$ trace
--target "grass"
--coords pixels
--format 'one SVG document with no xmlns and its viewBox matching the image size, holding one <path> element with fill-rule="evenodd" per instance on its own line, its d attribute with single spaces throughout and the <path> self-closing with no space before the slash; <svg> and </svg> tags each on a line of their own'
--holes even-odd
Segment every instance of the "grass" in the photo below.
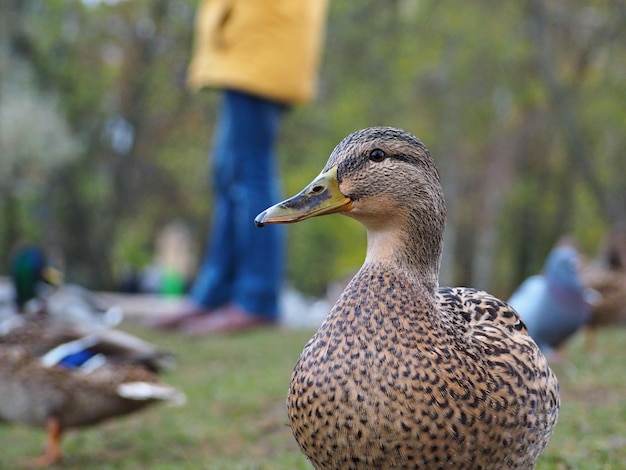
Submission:
<svg viewBox="0 0 626 470">
<path fill-rule="evenodd" d="M 206 339 L 189 339 L 178 335 L 149 331 L 135 325 L 128 325 L 127 329 L 176 353 L 180 362 L 179 368 L 165 376 L 164 380 L 181 388 L 188 395 L 188 403 L 182 408 L 157 407 L 85 430 L 68 432 L 63 441 L 64 459 L 57 469 L 226 469 L 231 470 L 312 469 L 297 447 L 286 424 L 285 398 L 291 370 L 311 331 L 261 331 L 235 336 Z M 550 444 L 537 465 L 538 470 L 611 469 L 626 468 L 626 390 L 624 378 L 626 342 L 625 328 L 600 331 L 596 350 L 587 355 L 582 337 L 576 337 L 567 348 L 568 360 L 554 365 L 562 390 L 562 406 L 560 420 Z M 37 455 L 42 451 L 45 437 L 43 431 L 16 425 L 2 425 L 0 429 L 0 468 L 17 468 L 19 463 Z"/>
</svg>

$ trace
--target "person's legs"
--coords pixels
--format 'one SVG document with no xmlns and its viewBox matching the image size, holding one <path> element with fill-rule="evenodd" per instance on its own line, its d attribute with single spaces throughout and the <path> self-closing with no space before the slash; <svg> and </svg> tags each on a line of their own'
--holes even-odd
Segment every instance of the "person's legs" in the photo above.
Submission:
<svg viewBox="0 0 626 470">
<path fill-rule="evenodd" d="M 260 229 L 255 226 L 254 219 L 259 213 L 279 200 L 280 189 L 275 148 L 284 107 L 277 103 L 243 93 L 229 92 L 239 112 L 233 116 L 233 122 L 239 133 L 231 148 L 235 163 L 232 196 L 234 200 L 234 245 L 238 248 L 235 257 L 237 263 L 231 301 L 246 311 L 270 320 L 275 320 L 278 316 L 279 294 L 283 279 L 284 259 L 284 227 L 275 225 Z"/>
<path fill-rule="evenodd" d="M 214 156 L 214 182 L 216 193 L 214 218 L 208 249 L 200 271 L 194 282 L 190 294 L 194 302 L 213 309 L 230 301 L 250 313 L 274 320 L 278 314 L 278 298 L 283 276 L 284 227 L 272 226 L 259 230 L 253 222 L 256 215 L 279 199 L 277 167 L 274 148 L 284 107 L 280 104 L 237 91 L 225 90 L 216 138 Z"/>
<path fill-rule="evenodd" d="M 279 200 L 279 185 L 274 147 L 284 106 L 280 104 L 237 91 L 225 90 L 216 133 L 213 160 L 215 198 L 211 232 L 202 264 L 190 291 L 190 298 L 196 304 L 214 312 L 202 317 L 195 315 L 183 324 L 176 322 L 189 334 L 202 334 L 214 331 L 230 331 L 275 321 L 278 316 L 279 295 L 283 277 L 284 249 L 284 227 L 275 225 L 259 229 L 253 224 L 256 215 Z"/>
<path fill-rule="evenodd" d="M 234 142 L 237 138 L 237 131 L 232 120 L 235 110 L 227 92 L 222 94 L 210 157 L 209 156 L 214 199 L 210 230 L 207 239 L 203 259 L 189 291 L 188 297 L 177 312 L 158 319 L 150 323 L 152 327 L 169 329 L 180 327 L 184 322 L 206 316 L 217 307 L 225 304 L 231 300 L 236 265 L 235 254 L 236 248 L 233 243 L 234 221 L 236 214 L 234 207 L 235 202 L 231 196 L 235 175 L 234 157 L 231 150 Z"/>
<path fill-rule="evenodd" d="M 211 167 L 214 193 L 213 215 L 210 230 L 202 263 L 189 292 L 190 298 L 197 304 L 206 308 L 215 308 L 227 302 L 231 299 L 236 266 L 236 247 L 233 241 L 233 234 L 235 230 L 236 202 L 232 195 L 235 184 L 235 156 L 232 150 L 235 141 L 239 132 L 233 119 L 237 113 L 236 106 L 228 93 L 224 91 L 218 116 L 212 152 L 212 163 Z"/>
<path fill-rule="evenodd" d="M 202 318 L 193 318 L 182 325 L 182 330 L 192 335 L 239 331 L 276 322 L 278 316 L 279 294 L 283 279 L 284 247 L 284 227 L 274 225 L 259 230 L 253 223 L 256 215 L 279 200 L 279 186 L 274 148 L 284 107 L 276 103 L 236 91 L 226 91 L 225 95 L 230 106 L 230 120 L 233 138 L 229 142 L 229 154 L 233 177 L 228 193 L 228 206 L 231 216 L 228 220 L 233 224 L 223 233 L 230 237 L 229 251 L 225 250 L 211 260 L 230 258 L 230 270 L 214 271 L 232 274 L 232 277 L 222 276 L 228 280 L 223 287 L 228 293 L 228 303 Z"/>
</svg>

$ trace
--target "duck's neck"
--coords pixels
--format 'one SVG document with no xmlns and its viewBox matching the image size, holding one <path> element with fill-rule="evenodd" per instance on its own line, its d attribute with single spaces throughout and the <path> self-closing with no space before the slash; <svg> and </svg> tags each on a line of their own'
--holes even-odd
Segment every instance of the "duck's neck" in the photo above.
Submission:
<svg viewBox="0 0 626 470">
<path fill-rule="evenodd" d="M 15 301 L 18 311 L 23 312 L 26 303 L 37 296 L 37 290 L 36 281 L 29 276 L 27 272 L 26 276 L 21 273 L 14 275 L 13 281 L 15 290 Z"/>
<path fill-rule="evenodd" d="M 410 237 L 404 232 L 400 230 L 369 230 L 367 238 L 367 251 L 365 265 L 374 264 L 392 266 L 403 271 L 412 279 L 418 288 L 422 288 L 428 292 L 434 293 L 438 286 L 438 279 L 441 250 L 441 240 L 425 238 L 421 236 Z"/>
</svg>

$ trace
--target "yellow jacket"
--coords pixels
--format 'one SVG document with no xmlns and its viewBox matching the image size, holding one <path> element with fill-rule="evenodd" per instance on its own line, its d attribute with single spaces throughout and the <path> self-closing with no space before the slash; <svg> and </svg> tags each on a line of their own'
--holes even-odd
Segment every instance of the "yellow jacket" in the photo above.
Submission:
<svg viewBox="0 0 626 470">
<path fill-rule="evenodd" d="M 320 53 L 323 41 L 327 0 L 203 0 L 197 12 L 195 38 L 192 58 L 189 68 L 189 84 L 194 90 L 208 87 L 229 88 L 247 92 L 288 104 L 304 103 L 311 100 L 315 94 Z"/>
</svg>

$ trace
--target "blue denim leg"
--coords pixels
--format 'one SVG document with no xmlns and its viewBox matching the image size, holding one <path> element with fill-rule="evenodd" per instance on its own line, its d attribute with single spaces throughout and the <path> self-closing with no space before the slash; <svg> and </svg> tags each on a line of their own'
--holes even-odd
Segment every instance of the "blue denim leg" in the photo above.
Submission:
<svg viewBox="0 0 626 470">
<path fill-rule="evenodd" d="M 283 278 L 284 250 L 284 228 L 280 226 L 269 226 L 258 230 L 253 221 L 257 214 L 278 200 L 280 196 L 277 166 L 274 149 L 283 109 L 282 105 L 240 92 L 228 90 L 224 92 L 216 133 L 213 160 L 215 199 L 212 226 L 205 257 L 190 293 L 195 301 L 208 307 L 214 307 L 230 302 L 235 303 L 247 310 L 274 319 L 278 314 L 279 293 Z"/>
</svg>

